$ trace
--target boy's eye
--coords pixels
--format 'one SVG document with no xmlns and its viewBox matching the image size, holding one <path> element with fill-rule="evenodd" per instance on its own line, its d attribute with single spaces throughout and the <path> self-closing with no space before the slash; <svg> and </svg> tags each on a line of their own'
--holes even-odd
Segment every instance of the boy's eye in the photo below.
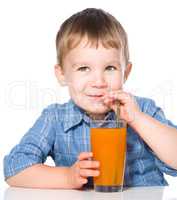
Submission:
<svg viewBox="0 0 177 200">
<path fill-rule="evenodd" d="M 76 70 L 80 71 L 84 71 L 82 72 L 86 71 L 89 71 L 89 67 L 87 66 L 83 66 L 81 67 L 80 67 Z"/>
<path fill-rule="evenodd" d="M 114 66 L 110 65 L 105 68 L 105 69 L 109 71 L 113 71 L 118 69 Z"/>
</svg>

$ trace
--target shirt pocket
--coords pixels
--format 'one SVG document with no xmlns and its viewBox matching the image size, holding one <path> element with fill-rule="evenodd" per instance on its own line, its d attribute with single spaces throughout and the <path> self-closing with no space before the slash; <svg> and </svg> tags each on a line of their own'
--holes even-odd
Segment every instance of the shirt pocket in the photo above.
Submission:
<svg viewBox="0 0 177 200">
<path fill-rule="evenodd" d="M 54 148 L 54 151 L 65 155 L 66 154 L 71 155 L 75 155 L 81 153 L 79 152 L 83 152 L 90 151 L 90 140 L 89 136 L 80 135 L 75 133 L 75 135 L 72 131 L 65 134 L 57 134 L 56 140 Z"/>
</svg>

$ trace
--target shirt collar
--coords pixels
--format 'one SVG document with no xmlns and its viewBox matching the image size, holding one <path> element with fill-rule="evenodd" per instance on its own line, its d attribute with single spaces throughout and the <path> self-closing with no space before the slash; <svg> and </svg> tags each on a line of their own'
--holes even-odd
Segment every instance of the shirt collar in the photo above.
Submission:
<svg viewBox="0 0 177 200">
<path fill-rule="evenodd" d="M 64 131 L 66 132 L 71 128 L 79 124 L 83 121 L 85 121 L 85 123 L 90 124 L 91 120 L 92 121 L 90 117 L 86 114 L 84 110 L 76 105 L 72 99 L 71 98 L 67 104 L 66 103 L 65 109 L 64 109 L 62 114 L 63 116 L 63 121 Z M 112 111 L 111 111 L 107 113 L 104 120 L 111 120 L 115 119 L 115 113 Z"/>
</svg>

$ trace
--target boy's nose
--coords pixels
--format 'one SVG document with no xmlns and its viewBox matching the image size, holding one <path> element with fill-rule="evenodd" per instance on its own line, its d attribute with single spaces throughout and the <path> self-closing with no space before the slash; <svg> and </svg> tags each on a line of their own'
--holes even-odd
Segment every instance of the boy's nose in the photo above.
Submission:
<svg viewBox="0 0 177 200">
<path fill-rule="evenodd" d="M 92 77 L 91 87 L 92 86 L 93 87 L 99 88 L 103 88 L 107 87 L 107 84 L 104 78 L 104 76 L 100 75 L 96 75 Z"/>
</svg>

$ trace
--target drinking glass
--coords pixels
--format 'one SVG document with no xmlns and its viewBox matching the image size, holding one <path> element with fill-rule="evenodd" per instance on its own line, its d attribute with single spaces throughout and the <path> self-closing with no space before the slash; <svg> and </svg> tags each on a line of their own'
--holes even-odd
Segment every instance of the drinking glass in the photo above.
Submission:
<svg viewBox="0 0 177 200">
<path fill-rule="evenodd" d="M 119 192 L 123 190 L 124 174 L 125 165 L 126 159 L 126 134 L 127 130 L 125 120 L 111 120 L 107 121 L 101 120 L 94 120 L 91 124 L 90 130 L 91 144 L 91 150 L 93 153 L 93 160 L 96 160 L 100 162 L 100 174 L 98 177 L 94 177 L 94 187 L 95 191 L 102 192 Z"/>
</svg>

